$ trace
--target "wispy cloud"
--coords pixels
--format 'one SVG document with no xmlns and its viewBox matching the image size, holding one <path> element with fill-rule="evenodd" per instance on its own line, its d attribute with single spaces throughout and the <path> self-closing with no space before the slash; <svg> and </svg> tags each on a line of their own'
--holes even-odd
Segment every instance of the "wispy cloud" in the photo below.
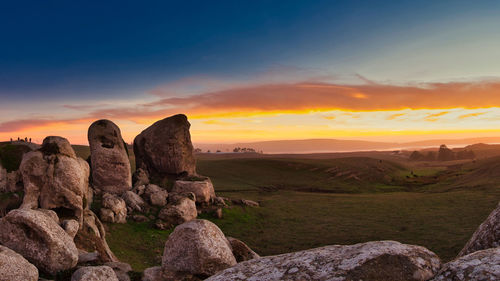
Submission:
<svg viewBox="0 0 500 281">
<path fill-rule="evenodd" d="M 441 112 L 427 115 L 424 119 L 426 121 L 431 122 L 435 122 L 439 120 L 439 116 L 440 117 L 449 113 L 448 111 L 443 111 L 445 112 Z"/>
<path fill-rule="evenodd" d="M 459 119 L 466 119 L 468 118 L 480 116 L 485 114 L 485 112 L 477 112 L 479 113 L 474 113 L 466 114 L 459 116 Z"/>
</svg>

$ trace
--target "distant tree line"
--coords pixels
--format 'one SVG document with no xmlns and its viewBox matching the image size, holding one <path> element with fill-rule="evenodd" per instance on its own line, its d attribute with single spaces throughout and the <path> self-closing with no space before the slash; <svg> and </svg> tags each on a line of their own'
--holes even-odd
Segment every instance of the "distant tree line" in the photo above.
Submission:
<svg viewBox="0 0 500 281">
<path fill-rule="evenodd" d="M 417 151 L 413 151 L 409 158 L 412 161 L 445 161 L 458 160 L 475 159 L 475 153 L 471 150 L 464 150 L 454 151 L 450 149 L 444 144 L 439 147 L 438 152 L 430 151 L 425 154 L 421 152 Z"/>
<path fill-rule="evenodd" d="M 237 147 L 232 150 L 233 153 L 263 153 L 263 151 L 258 151 L 253 148 L 249 148 L 243 147 L 244 148 L 238 147 Z M 203 153 L 202 149 L 198 148 L 196 148 L 195 150 L 194 148 L 194 153 Z M 216 150 L 216 153 L 220 153 L 223 151 L 219 150 Z M 211 153 L 211 150 L 207 150 L 206 153 Z M 229 152 L 229 148 L 225 151 Z"/>
</svg>

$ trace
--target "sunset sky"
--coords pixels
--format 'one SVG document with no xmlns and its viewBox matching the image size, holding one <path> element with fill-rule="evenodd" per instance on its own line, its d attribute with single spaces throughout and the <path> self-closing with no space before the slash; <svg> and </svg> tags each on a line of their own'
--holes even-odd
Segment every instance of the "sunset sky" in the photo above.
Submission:
<svg viewBox="0 0 500 281">
<path fill-rule="evenodd" d="M 320 138 L 355 139 L 383 141 L 408 141 L 439 138 L 458 138 L 500 136 L 500 1 L 263 1 L 53 1 L 3 1 L 0 6 L 0 140 L 29 136 L 39 143 L 48 135 L 62 135 L 75 144 L 87 144 L 87 128 L 95 119 L 108 118 L 120 126 L 125 141 L 131 142 L 136 135 L 155 121 L 177 113 L 186 113 L 192 125 L 191 132 L 194 143 L 224 143 L 266 140 Z"/>
</svg>

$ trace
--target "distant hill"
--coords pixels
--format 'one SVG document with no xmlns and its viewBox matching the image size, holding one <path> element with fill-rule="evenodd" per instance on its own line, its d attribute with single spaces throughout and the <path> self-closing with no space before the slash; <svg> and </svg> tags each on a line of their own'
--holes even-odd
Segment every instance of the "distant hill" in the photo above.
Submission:
<svg viewBox="0 0 500 281">
<path fill-rule="evenodd" d="M 439 139 L 400 143 L 394 142 L 379 142 L 355 140 L 323 139 L 286 140 L 239 143 L 227 144 L 210 144 L 196 143 L 195 147 L 200 149 L 204 152 L 208 150 L 215 153 L 218 149 L 222 152 L 230 152 L 237 147 L 245 147 L 252 148 L 256 150 L 274 154 L 283 153 L 310 153 L 333 152 L 365 151 L 376 150 L 384 150 L 415 149 L 430 147 L 439 147 L 442 143 L 451 146 L 464 146 L 479 143 L 500 143 L 500 138 L 489 137 L 486 138 L 450 139 Z"/>
</svg>

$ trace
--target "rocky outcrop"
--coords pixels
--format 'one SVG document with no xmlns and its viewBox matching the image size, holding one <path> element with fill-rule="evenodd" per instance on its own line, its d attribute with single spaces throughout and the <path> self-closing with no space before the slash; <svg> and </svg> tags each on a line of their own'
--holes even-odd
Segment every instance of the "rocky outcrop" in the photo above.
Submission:
<svg viewBox="0 0 500 281">
<path fill-rule="evenodd" d="M 10 211 L 5 217 L 0 220 L 0 243 L 20 254 L 40 269 L 49 273 L 54 274 L 60 271 L 69 269 L 75 266 L 78 260 L 78 251 L 72 238 L 56 223 L 52 217 L 41 211 L 25 209 L 19 209 Z"/>
<path fill-rule="evenodd" d="M 231 246 L 233 255 L 234 255 L 237 262 L 241 262 L 258 258 L 260 258 L 260 256 L 256 253 L 242 241 L 235 238 L 230 237 L 226 237 L 229 242 Z"/>
<path fill-rule="evenodd" d="M 76 235 L 79 229 L 79 223 L 75 220 L 64 220 L 61 224 L 61 225 L 68 235 L 73 239 Z"/>
<path fill-rule="evenodd" d="M 126 191 L 122 196 L 122 198 L 125 202 L 127 206 L 127 210 L 131 212 L 134 211 L 143 212 L 145 208 L 146 204 L 144 200 L 137 194 L 131 191 Z"/>
<path fill-rule="evenodd" d="M 77 220 L 81 226 L 84 205 L 89 203 L 89 187 L 88 183 L 89 173 L 89 167 L 86 161 L 80 158 L 77 158 L 69 142 L 65 139 L 61 137 L 48 137 L 44 139 L 41 149 L 24 154 L 20 167 L 24 184 L 24 196 L 22 208 L 35 208 L 52 209 L 56 211 L 61 218 Z"/>
<path fill-rule="evenodd" d="M 87 252 L 97 252 L 99 255 L 99 260 L 102 262 L 113 262 L 118 260 L 109 247 L 106 240 L 106 232 L 103 225 L 96 215 L 90 210 L 85 210 L 84 215 L 83 226 L 79 230 L 75 238 L 75 242 L 78 248 L 83 250 Z"/>
<path fill-rule="evenodd" d="M 132 267 L 129 264 L 121 262 L 109 262 L 103 265 L 108 266 L 113 269 L 119 281 L 129 281 L 131 280 L 128 274 L 128 272 L 132 271 Z"/>
<path fill-rule="evenodd" d="M 90 145 L 92 173 L 92 183 L 95 188 L 104 192 L 120 195 L 124 192 L 130 190 L 132 186 L 131 168 L 128 156 L 128 151 L 125 143 L 122 138 L 120 130 L 116 124 L 108 120 L 97 120 L 89 127 L 88 134 L 88 140 Z"/>
<path fill-rule="evenodd" d="M 174 193 L 180 193 L 191 192 L 195 194 L 197 203 L 208 203 L 217 196 L 215 194 L 214 188 L 210 179 L 206 178 L 205 180 L 201 180 L 189 181 L 181 180 L 175 181 L 174 185 L 171 192 Z"/>
<path fill-rule="evenodd" d="M 7 169 L 3 168 L 0 162 L 0 193 L 7 192 L 17 192 L 22 191 L 22 177 L 21 173 L 17 170 L 16 171 L 8 172 Z"/>
<path fill-rule="evenodd" d="M 155 179 L 160 182 L 170 176 L 189 175 L 196 175 L 195 160 L 189 131 L 190 125 L 185 115 L 180 114 L 158 121 L 143 131 L 134 139 L 134 151 L 136 159 L 136 167 L 141 168 L 148 172 L 150 179 Z"/>
<path fill-rule="evenodd" d="M 119 281 L 115 273 L 111 267 L 107 266 L 88 266 L 86 267 L 82 267 L 75 271 L 71 277 L 71 281 Z"/>
<path fill-rule="evenodd" d="M 232 253 L 229 243 L 220 229 L 214 224 L 206 220 L 194 220 L 177 226 L 166 242 L 162 262 L 162 267 L 164 272 L 174 274 L 191 274 L 200 277 L 207 277 L 236 264 L 236 260 Z"/>
<path fill-rule="evenodd" d="M 154 266 L 156 267 L 152 267 L 145 269 L 142 275 L 142 281 L 165 281 L 165 279 L 163 276 L 163 271 L 161 267 L 159 266 Z"/>
<path fill-rule="evenodd" d="M 162 188 L 158 186 L 153 184 L 148 184 L 150 185 L 147 185 L 144 192 L 144 196 L 151 205 L 156 206 L 164 206 L 167 204 L 167 200 L 168 194 L 167 190 L 163 189 Z"/>
<path fill-rule="evenodd" d="M 196 205 L 193 199 L 185 196 L 175 196 L 177 197 L 172 197 L 169 203 L 166 207 L 161 210 L 158 216 L 163 222 L 170 227 L 178 225 L 196 219 L 197 213 Z"/>
<path fill-rule="evenodd" d="M 493 248 L 479 251 L 464 256 L 445 264 L 433 280 L 434 281 L 440 281 L 451 280 L 455 281 L 482 280 L 500 280 L 500 248 Z"/>
<path fill-rule="evenodd" d="M 439 269 L 441 265 L 439 258 L 433 253 L 425 248 L 411 245 L 407 245 L 392 241 L 378 241 L 345 246 L 336 245 L 279 255 L 259 258 L 240 263 L 207 279 L 211 281 L 226 280 L 336 280 L 361 280 L 368 281 L 389 280 L 394 281 L 427 280 L 433 277 Z"/>
<path fill-rule="evenodd" d="M 484 222 L 480 225 L 471 238 L 461 251 L 458 256 L 462 256 L 477 251 L 490 248 L 500 247 L 500 204 L 498 204 L 495 210 L 493 210 Z"/>
<path fill-rule="evenodd" d="M 103 195 L 102 204 L 103 208 L 101 208 L 101 219 L 106 222 L 115 223 L 126 223 L 127 211 L 126 205 L 125 201 L 121 198 L 111 194 L 107 193 Z"/>
<path fill-rule="evenodd" d="M 33 265 L 27 261 L 24 257 L 8 248 L 0 245 L 0 281 L 37 281 L 39 276 L 38 269 Z"/>
<path fill-rule="evenodd" d="M 132 177 L 132 181 L 134 188 L 135 186 L 146 185 L 150 183 L 148 173 L 143 169 L 139 168 L 133 173 Z"/>
</svg>

